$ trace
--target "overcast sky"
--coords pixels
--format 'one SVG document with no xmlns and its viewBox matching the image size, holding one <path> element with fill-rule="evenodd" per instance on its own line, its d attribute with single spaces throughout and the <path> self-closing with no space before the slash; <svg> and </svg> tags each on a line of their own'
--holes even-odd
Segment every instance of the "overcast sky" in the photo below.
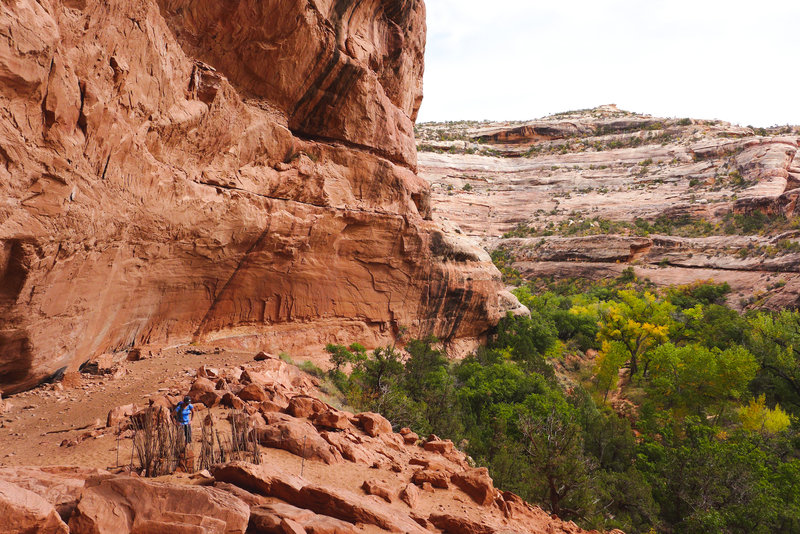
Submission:
<svg viewBox="0 0 800 534">
<path fill-rule="evenodd" d="M 800 124 L 800 1 L 766 0 L 426 0 L 428 33 L 424 85 L 425 95 L 418 121 L 471 119 L 526 120 L 557 112 L 614 103 L 623 109 L 660 116 L 720 119 L 744 125 Z"/>
</svg>

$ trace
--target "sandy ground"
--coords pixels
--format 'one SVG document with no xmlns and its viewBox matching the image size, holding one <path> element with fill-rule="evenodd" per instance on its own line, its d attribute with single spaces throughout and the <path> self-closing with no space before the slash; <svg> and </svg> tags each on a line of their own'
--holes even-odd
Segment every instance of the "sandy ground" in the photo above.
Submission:
<svg viewBox="0 0 800 534">
<path fill-rule="evenodd" d="M 117 441 L 114 430 L 104 428 L 109 410 L 115 407 L 133 403 L 145 407 L 150 396 L 159 393 L 184 394 L 186 389 L 180 386 L 194 376 L 197 368 L 205 364 L 217 367 L 235 366 L 253 360 L 253 353 L 226 351 L 214 355 L 213 348 L 192 346 L 164 350 L 159 356 L 135 362 L 125 362 L 126 375 L 118 378 L 82 374 L 79 385 L 62 389 L 57 385 L 47 385 L 4 399 L 8 410 L 0 417 L 0 465 L 80 465 L 102 468 L 115 467 L 117 459 Z M 84 440 L 74 447 L 60 446 L 63 441 L 70 440 L 99 427 L 101 435 Z M 121 439 L 119 448 L 120 463 L 126 465 L 130 462 L 131 439 Z M 203 351 L 207 354 L 191 354 L 187 350 Z M 194 437 L 200 432 L 198 425 Z"/>
</svg>

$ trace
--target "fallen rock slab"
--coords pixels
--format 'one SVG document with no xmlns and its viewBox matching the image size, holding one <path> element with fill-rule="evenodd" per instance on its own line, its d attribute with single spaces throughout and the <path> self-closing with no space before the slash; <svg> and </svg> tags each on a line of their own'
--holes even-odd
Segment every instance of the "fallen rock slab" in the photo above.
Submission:
<svg viewBox="0 0 800 534">
<path fill-rule="evenodd" d="M 214 487 L 175 485 L 128 477 L 106 478 L 85 489 L 76 510 L 69 523 L 71 532 L 82 534 L 127 534 L 177 532 L 193 532 L 199 534 L 244 534 L 247 528 L 250 510 L 247 504 L 231 494 Z"/>
<path fill-rule="evenodd" d="M 399 495 L 400 499 L 407 504 L 410 508 L 414 509 L 417 505 L 419 500 L 420 495 L 419 490 L 415 484 L 409 483 L 402 489 Z"/>
<path fill-rule="evenodd" d="M 454 448 L 454 444 L 449 440 L 433 440 L 425 443 L 423 447 L 426 451 L 433 452 L 444 455 L 448 454 L 452 452 Z"/>
<path fill-rule="evenodd" d="M 113 475 L 105 470 L 79 467 L 54 466 L 46 467 L 0 467 L 0 480 L 14 484 L 38 495 L 53 506 L 63 520 L 67 521 L 76 507 L 87 479 L 92 478 L 112 477 Z"/>
<path fill-rule="evenodd" d="M 309 532 L 315 534 L 351 534 L 355 529 L 354 524 L 328 516 L 318 514 L 312 511 L 284 503 L 273 503 L 251 508 L 251 512 L 249 530 L 258 533 L 282 532 L 280 529 L 284 521 L 290 521 L 302 528 L 302 532 Z"/>
<path fill-rule="evenodd" d="M 337 410 L 330 409 L 324 412 L 316 414 L 313 419 L 314 425 L 320 427 L 333 430 L 343 430 L 352 427 L 348 414 Z"/>
<path fill-rule="evenodd" d="M 4 534 L 68 534 L 69 530 L 56 511 L 54 506 L 35 493 L 4 480 L 0 480 L 0 527 Z"/>
<path fill-rule="evenodd" d="M 315 398 L 308 396 L 303 395 L 292 397 L 289 401 L 287 409 L 286 407 L 286 412 L 295 417 L 300 418 L 310 418 L 322 413 L 328 411 L 329 407 L 321 401 Z"/>
<path fill-rule="evenodd" d="M 313 425 L 305 421 L 292 420 L 265 426 L 256 430 L 257 440 L 264 446 L 282 449 L 307 459 L 320 461 L 330 465 L 344 460 L 338 450 L 332 446 L 319 435 Z"/>
<path fill-rule="evenodd" d="M 427 532 L 408 517 L 400 516 L 389 506 L 341 489 L 309 484 L 303 479 L 286 473 L 270 465 L 255 465 L 242 462 L 231 463 L 212 467 L 212 473 L 216 480 L 233 484 L 251 492 L 270 497 L 276 497 L 294 506 L 310 510 L 316 514 L 327 516 L 351 523 L 361 523 L 373 525 L 392 532 L 403 532 L 419 534 Z"/>
<path fill-rule="evenodd" d="M 428 519 L 436 527 L 446 534 L 495 534 L 498 530 L 488 525 L 472 521 L 466 518 L 447 514 L 431 514 Z"/>
<path fill-rule="evenodd" d="M 296 501 L 297 496 L 306 482 L 299 477 L 284 472 L 267 464 L 257 465 L 240 461 L 236 461 L 226 464 L 213 466 L 211 472 L 216 481 L 229 483 L 248 491 L 262 496 L 275 497 L 288 502 Z"/>
<path fill-rule="evenodd" d="M 371 524 L 392 532 L 421 533 L 426 532 L 409 518 L 400 516 L 389 507 L 367 499 L 345 490 L 331 489 L 316 485 L 308 485 L 303 488 L 299 494 L 300 502 L 295 504 L 304 506 L 320 514 L 327 515 L 350 522 Z"/>
<path fill-rule="evenodd" d="M 119 425 L 121 429 L 126 429 L 129 423 L 129 418 L 137 412 L 139 408 L 134 404 L 125 405 L 116 407 L 109 411 L 107 418 L 106 426 L 110 428 L 116 427 Z"/>
<path fill-rule="evenodd" d="M 243 401 L 250 401 L 261 402 L 266 401 L 270 398 L 268 396 L 262 387 L 255 383 L 250 383 L 244 387 L 241 391 L 238 392 L 238 397 Z"/>
</svg>

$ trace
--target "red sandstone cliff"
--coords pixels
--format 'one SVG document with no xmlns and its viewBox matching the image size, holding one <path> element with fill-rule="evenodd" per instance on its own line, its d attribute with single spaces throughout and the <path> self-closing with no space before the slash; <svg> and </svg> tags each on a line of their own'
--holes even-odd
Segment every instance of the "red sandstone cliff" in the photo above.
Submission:
<svg viewBox="0 0 800 534">
<path fill-rule="evenodd" d="M 0 5 L 0 330 L 0 389 L 7 393 L 28 387 L 62 367 L 73 368 L 96 354 L 135 346 L 218 340 L 253 347 L 299 350 L 331 342 L 387 342 L 404 326 L 411 335 L 434 334 L 445 340 L 467 342 L 482 335 L 505 307 L 497 274 L 483 251 L 455 240 L 430 221 L 429 186 L 417 176 L 413 124 L 420 103 L 425 29 L 422 0 L 242 0 L 238 2 L 171 0 L 11 0 Z"/>
</svg>

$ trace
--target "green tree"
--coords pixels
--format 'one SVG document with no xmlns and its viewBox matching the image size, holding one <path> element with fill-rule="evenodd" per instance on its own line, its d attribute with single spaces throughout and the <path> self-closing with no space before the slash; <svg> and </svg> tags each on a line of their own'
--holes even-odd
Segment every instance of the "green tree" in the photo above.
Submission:
<svg viewBox="0 0 800 534">
<path fill-rule="evenodd" d="M 740 399 L 758 370 L 758 366 L 753 355 L 741 346 L 723 350 L 717 348 L 709 349 L 700 345 L 691 345 L 677 347 L 671 343 L 666 343 L 653 350 L 650 355 L 650 372 L 648 387 L 656 401 L 667 407 L 690 413 L 701 414 L 709 407 L 716 407 L 721 411 L 727 401 Z"/>
<path fill-rule="evenodd" d="M 751 387 L 755 394 L 764 393 L 771 404 L 779 403 L 794 414 L 800 414 L 800 311 L 782 311 L 776 314 L 764 313 L 756 314 L 749 319 L 750 335 L 746 345 L 757 356 L 761 371 Z"/>
<path fill-rule="evenodd" d="M 557 342 L 557 334 L 555 326 L 551 320 L 532 310 L 531 316 L 515 316 L 509 313 L 500 320 L 492 344 L 492 348 L 507 349 L 511 352 L 513 359 L 524 364 L 527 370 L 548 377 L 553 377 L 552 368 L 543 356 Z"/>
<path fill-rule="evenodd" d="M 591 483 L 590 474 L 595 466 L 591 459 L 584 455 L 581 429 L 575 422 L 575 411 L 558 395 L 550 394 L 532 398 L 530 410 L 520 415 L 519 426 L 523 436 L 523 450 L 538 479 L 530 481 L 531 486 L 538 489 L 538 500 L 544 503 L 550 512 L 560 517 L 579 517 L 583 515 L 585 504 L 578 498 Z"/>
<path fill-rule="evenodd" d="M 617 388 L 619 377 L 619 370 L 629 357 L 629 352 L 624 344 L 618 341 L 604 341 L 595 363 L 596 385 L 599 392 L 603 394 L 603 400 L 606 401 L 609 393 Z"/>
</svg>

